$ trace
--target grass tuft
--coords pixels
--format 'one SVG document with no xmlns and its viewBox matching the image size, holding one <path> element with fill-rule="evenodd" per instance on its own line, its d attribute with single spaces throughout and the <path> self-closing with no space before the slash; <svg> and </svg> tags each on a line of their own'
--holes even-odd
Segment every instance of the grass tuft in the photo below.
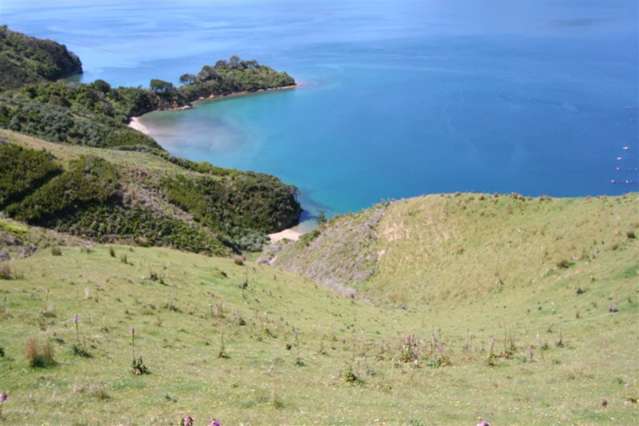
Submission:
<svg viewBox="0 0 639 426">
<path fill-rule="evenodd" d="M 54 350 L 49 341 L 45 341 L 44 343 L 40 343 L 36 338 L 32 337 L 27 340 L 25 351 L 25 356 L 30 367 L 33 368 L 46 368 L 55 366 L 57 364 L 54 358 Z"/>
</svg>

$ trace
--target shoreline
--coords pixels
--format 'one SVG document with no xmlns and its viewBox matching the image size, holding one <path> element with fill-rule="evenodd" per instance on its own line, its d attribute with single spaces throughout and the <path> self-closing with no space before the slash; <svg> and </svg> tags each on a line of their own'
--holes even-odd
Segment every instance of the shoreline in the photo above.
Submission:
<svg viewBox="0 0 639 426">
<path fill-rule="evenodd" d="M 300 222 L 296 225 L 290 228 L 285 229 L 279 232 L 270 234 L 268 235 L 272 243 L 279 242 L 285 240 L 297 241 L 304 235 L 312 231 L 317 228 L 318 224 L 314 218 L 303 215 L 300 219 Z"/>
<path fill-rule="evenodd" d="M 142 133 L 148 136 L 150 136 L 150 132 L 148 128 L 140 121 L 140 117 L 132 117 L 129 123 L 128 122 L 128 127 L 129 127 Z"/>
<path fill-rule="evenodd" d="M 162 110 L 171 112 L 192 109 L 203 103 L 214 102 L 229 99 L 267 94 L 274 92 L 285 91 L 296 89 L 302 87 L 301 83 L 293 85 L 269 89 L 263 89 L 253 92 L 245 91 L 233 93 L 226 95 L 212 95 L 207 98 L 201 98 L 194 101 L 190 105 Z M 300 229 L 301 222 L 295 226 L 276 233 L 268 234 L 271 244 L 285 240 L 298 241 L 301 236 L 308 232 Z M 150 129 L 140 120 L 144 115 L 131 117 L 127 126 L 146 135 L 152 137 Z"/>
<path fill-rule="evenodd" d="M 272 244 L 278 242 L 285 240 L 298 241 L 303 234 L 301 231 L 294 229 L 298 226 L 286 229 L 277 233 L 269 234 L 268 236 Z"/>
<path fill-rule="evenodd" d="M 226 95 L 212 95 L 208 97 L 204 98 L 204 97 L 199 98 L 193 102 L 191 107 L 189 108 L 182 107 L 173 109 L 165 110 L 166 111 L 173 111 L 177 110 L 190 109 L 202 103 L 205 103 L 243 97 L 255 96 L 264 94 L 268 94 L 276 92 L 285 91 L 301 88 L 302 84 L 301 83 L 292 85 L 273 88 L 265 89 L 260 89 L 254 92 L 248 91 L 244 91 L 231 93 Z"/>
<path fill-rule="evenodd" d="M 297 89 L 302 87 L 301 83 L 297 84 L 267 89 L 260 89 L 254 92 L 246 91 L 236 92 L 226 95 L 212 95 L 206 98 L 202 97 L 192 102 L 191 104 L 179 107 L 165 109 L 157 111 L 170 111 L 168 112 L 180 111 L 192 109 L 203 103 L 214 102 L 229 99 L 253 96 Z M 127 126 L 148 136 L 152 136 L 148 127 L 143 124 L 140 119 L 146 114 L 141 115 L 143 116 L 132 116 Z M 148 113 L 155 112 L 156 111 L 151 111 Z"/>
</svg>

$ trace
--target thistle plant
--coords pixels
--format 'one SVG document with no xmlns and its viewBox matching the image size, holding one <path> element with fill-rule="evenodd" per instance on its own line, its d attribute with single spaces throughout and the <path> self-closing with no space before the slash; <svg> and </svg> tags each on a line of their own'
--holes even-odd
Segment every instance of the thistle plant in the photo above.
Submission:
<svg viewBox="0 0 639 426">
<path fill-rule="evenodd" d="M 418 349 L 418 343 L 415 335 L 408 335 L 404 337 L 404 339 L 400 351 L 400 360 L 405 363 L 413 362 L 417 361 L 419 357 Z"/>
<path fill-rule="evenodd" d="M 132 354 L 131 373 L 135 375 L 143 375 L 150 374 L 150 372 L 144 363 L 142 357 L 136 358 L 135 345 L 135 328 L 131 326 L 131 346 Z"/>
<path fill-rule="evenodd" d="M 217 357 L 223 359 L 228 359 L 229 357 L 225 350 L 224 336 L 222 333 L 220 336 L 220 348 Z"/>
<path fill-rule="evenodd" d="M 533 362 L 534 360 L 534 356 L 533 345 L 529 345 L 528 348 L 528 362 Z"/>
<path fill-rule="evenodd" d="M 78 314 L 75 314 L 73 320 L 74 325 L 76 333 L 76 340 L 78 345 L 82 344 L 81 343 L 79 327 L 80 318 Z"/>
<path fill-rule="evenodd" d="M 4 392 L 3 392 L 1 393 L 0 394 L 0 418 L 2 418 L 3 414 L 2 412 L 3 406 L 6 402 L 8 399 L 8 394 Z"/>
<path fill-rule="evenodd" d="M 495 338 L 491 337 L 490 343 L 489 352 L 487 360 L 487 364 L 492 367 L 496 365 L 496 361 L 497 357 L 495 353 L 494 354 L 495 342 Z"/>
<path fill-rule="evenodd" d="M 87 358 L 91 358 L 92 356 L 86 349 L 82 338 L 79 329 L 80 317 L 77 313 L 73 318 L 74 325 L 76 334 L 76 343 L 72 346 L 72 350 L 73 354 L 79 356 Z"/>
</svg>

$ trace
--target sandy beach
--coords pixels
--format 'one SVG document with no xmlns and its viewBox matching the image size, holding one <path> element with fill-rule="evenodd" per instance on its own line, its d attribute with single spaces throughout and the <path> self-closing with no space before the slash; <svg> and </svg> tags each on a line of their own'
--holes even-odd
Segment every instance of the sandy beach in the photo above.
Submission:
<svg viewBox="0 0 639 426">
<path fill-rule="evenodd" d="M 293 228 L 290 228 L 277 233 L 269 234 L 270 239 L 273 243 L 281 241 L 287 239 L 293 241 L 297 241 L 303 234 L 302 232 Z"/>
<path fill-rule="evenodd" d="M 148 129 L 145 125 L 141 123 L 139 117 L 133 117 L 129 123 L 128 126 L 147 135 L 151 135 Z"/>
<path fill-rule="evenodd" d="M 254 92 L 250 92 L 246 91 L 234 93 L 227 95 L 215 95 L 205 98 L 201 98 L 193 102 L 193 104 L 171 109 L 168 111 L 177 111 L 191 109 L 201 103 L 215 101 L 219 101 L 232 98 L 244 97 L 270 93 L 280 91 L 285 91 L 295 89 L 302 87 L 301 83 L 298 84 L 276 88 L 270 89 L 261 89 Z M 132 117 L 128 125 L 130 127 L 145 134 L 150 136 L 150 130 L 141 122 L 140 117 Z"/>
<path fill-rule="evenodd" d="M 317 228 L 317 224 L 315 220 L 310 220 L 306 219 L 301 222 L 297 225 L 293 227 L 284 230 L 277 233 L 269 234 L 271 242 L 276 242 L 281 241 L 287 239 L 287 240 L 296 241 L 303 235 Z"/>
</svg>

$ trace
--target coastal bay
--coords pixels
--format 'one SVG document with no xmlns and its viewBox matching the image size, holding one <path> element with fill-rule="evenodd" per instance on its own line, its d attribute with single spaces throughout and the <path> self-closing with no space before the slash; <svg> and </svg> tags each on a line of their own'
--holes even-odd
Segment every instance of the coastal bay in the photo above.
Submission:
<svg viewBox="0 0 639 426">
<path fill-rule="evenodd" d="M 71 14 L 48 14 L 45 21 L 39 12 L 16 2 L 6 9 L 7 22 L 33 34 L 58 38 L 83 57 L 86 82 L 101 77 L 117 85 L 145 85 L 152 76 L 177 83 L 177 76 L 214 58 L 240 54 L 285 70 L 306 85 L 305 89 L 205 103 L 189 111 L 154 112 L 140 121 L 151 130 L 156 140 L 173 154 L 228 167 L 271 173 L 299 187 L 304 207 L 315 214 L 321 210 L 331 215 L 365 208 L 383 200 L 438 192 L 479 191 L 564 196 L 620 194 L 637 189 L 636 136 L 639 132 L 638 66 L 634 53 L 639 47 L 635 2 L 623 0 L 614 5 L 601 3 L 583 9 L 578 1 L 539 4 L 528 0 L 520 8 L 501 0 L 489 11 L 461 1 L 416 3 L 404 0 L 391 6 L 382 2 L 368 5 L 364 16 L 357 1 L 342 4 L 332 1 L 296 7 L 290 2 L 256 2 L 248 15 L 245 7 L 222 1 L 212 12 L 192 1 L 180 6 L 165 5 L 149 18 L 144 2 L 127 6 L 127 19 L 101 1 L 82 9 L 70 1 Z M 122 40 L 153 40 L 157 47 L 114 49 Z M 176 13 L 180 15 L 180 26 L 166 25 Z M 118 22 L 118 33 L 100 30 Z M 332 13 L 309 15 L 306 10 L 314 8 Z M 72 27 L 83 33 L 63 31 Z"/>
</svg>

